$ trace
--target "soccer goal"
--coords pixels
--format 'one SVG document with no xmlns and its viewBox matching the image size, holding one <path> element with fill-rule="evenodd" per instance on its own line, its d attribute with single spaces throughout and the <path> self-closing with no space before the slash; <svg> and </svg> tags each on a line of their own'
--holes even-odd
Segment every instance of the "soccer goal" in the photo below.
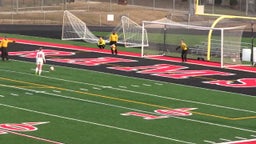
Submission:
<svg viewBox="0 0 256 144">
<path fill-rule="evenodd" d="M 125 16 L 122 16 L 121 19 L 123 34 L 123 40 L 125 47 L 141 47 L 142 43 L 142 30 L 144 35 L 143 38 L 143 45 L 144 47 L 148 46 L 148 41 L 147 32 L 146 30 L 142 28 L 142 26 L 138 24 L 129 18 Z"/>
<path fill-rule="evenodd" d="M 219 28 L 215 28 L 200 26 L 183 24 L 175 22 L 169 22 L 147 21 L 143 21 L 142 26 L 143 29 L 146 29 L 148 38 L 148 46 L 144 47 L 142 43 L 141 54 L 142 56 L 159 55 L 165 55 L 175 57 L 180 57 L 180 51 L 175 48 L 179 46 L 181 38 L 185 41 L 189 48 L 188 58 L 193 59 L 204 60 L 208 60 L 207 57 L 209 53 L 211 62 L 212 61 L 220 62 L 222 67 L 229 64 L 240 64 L 241 62 L 240 58 L 241 52 L 241 40 L 244 26 L 223 27 Z M 143 42 L 143 36 L 142 39 Z"/>
<path fill-rule="evenodd" d="M 118 43 L 123 45 L 126 47 L 141 47 L 142 41 L 142 26 L 138 24 L 137 23 L 126 16 L 123 16 L 122 15 L 120 24 L 115 27 L 112 31 L 116 31 L 114 32 L 118 33 L 119 37 Z M 144 28 L 144 41 L 143 43 L 145 47 L 148 45 L 148 39 L 146 30 Z M 111 36 L 109 35 L 105 36 L 107 37 Z"/>
<path fill-rule="evenodd" d="M 61 39 L 64 40 L 83 40 L 89 43 L 97 43 L 98 39 L 88 28 L 86 25 L 87 24 L 80 19 L 74 15 L 70 12 L 66 10 L 65 12 L 64 10 L 63 21 L 62 30 L 62 34 Z"/>
</svg>

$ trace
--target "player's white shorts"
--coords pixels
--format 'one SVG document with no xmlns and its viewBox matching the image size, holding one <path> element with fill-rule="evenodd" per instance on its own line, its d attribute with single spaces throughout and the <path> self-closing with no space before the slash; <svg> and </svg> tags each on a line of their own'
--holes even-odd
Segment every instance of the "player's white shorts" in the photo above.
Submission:
<svg viewBox="0 0 256 144">
<path fill-rule="evenodd" d="M 42 58 L 38 58 L 36 61 L 37 66 L 38 64 L 43 65 L 44 62 Z"/>
</svg>

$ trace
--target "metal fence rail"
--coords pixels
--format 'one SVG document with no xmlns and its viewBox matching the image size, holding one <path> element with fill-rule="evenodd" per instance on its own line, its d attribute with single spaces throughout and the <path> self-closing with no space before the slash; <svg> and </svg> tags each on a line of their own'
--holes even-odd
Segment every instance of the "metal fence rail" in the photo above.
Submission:
<svg viewBox="0 0 256 144">
<path fill-rule="evenodd" d="M 178 18 L 177 20 L 180 22 L 189 22 L 192 20 L 191 16 L 193 16 L 193 0 L 0 0 L 0 24 L 18 24 L 22 23 L 29 24 L 62 24 L 62 19 L 63 11 L 66 10 L 74 11 L 77 15 L 89 25 L 103 26 L 105 25 L 116 26 L 120 21 L 120 17 L 124 15 L 130 17 L 136 21 L 136 22 L 141 23 L 141 19 L 148 20 L 153 20 L 160 19 L 167 16 L 172 19 Z M 256 4 L 256 0 L 238 0 L 238 6 L 236 10 L 242 15 L 255 14 Z M 200 0 L 200 3 L 208 6 L 212 13 L 217 12 L 217 5 L 214 5 L 214 0 Z M 115 22 L 108 22 L 106 18 L 108 14 L 115 14 Z M 144 13 L 146 15 L 138 15 Z M 156 12 L 159 15 L 155 15 Z"/>
</svg>

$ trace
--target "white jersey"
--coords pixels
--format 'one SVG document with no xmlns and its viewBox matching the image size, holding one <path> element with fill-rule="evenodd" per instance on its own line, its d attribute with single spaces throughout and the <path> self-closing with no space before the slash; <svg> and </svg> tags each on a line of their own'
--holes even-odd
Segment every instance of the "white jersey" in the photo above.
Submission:
<svg viewBox="0 0 256 144">
<path fill-rule="evenodd" d="M 46 60 L 45 59 L 45 55 L 43 51 L 38 51 L 36 54 L 36 63 L 39 64 L 43 64 Z"/>
</svg>

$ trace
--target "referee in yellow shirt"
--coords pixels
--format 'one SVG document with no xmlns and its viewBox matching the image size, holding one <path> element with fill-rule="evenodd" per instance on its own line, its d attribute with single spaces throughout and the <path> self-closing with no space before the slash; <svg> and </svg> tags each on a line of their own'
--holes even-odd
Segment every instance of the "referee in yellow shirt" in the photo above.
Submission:
<svg viewBox="0 0 256 144">
<path fill-rule="evenodd" d="M 1 56 L 3 61 L 4 61 L 6 60 L 4 59 L 9 60 L 8 51 L 8 44 L 11 43 L 15 43 L 15 41 L 11 40 L 9 40 L 6 36 L 1 40 L 0 44 L 1 48 Z"/>
</svg>

